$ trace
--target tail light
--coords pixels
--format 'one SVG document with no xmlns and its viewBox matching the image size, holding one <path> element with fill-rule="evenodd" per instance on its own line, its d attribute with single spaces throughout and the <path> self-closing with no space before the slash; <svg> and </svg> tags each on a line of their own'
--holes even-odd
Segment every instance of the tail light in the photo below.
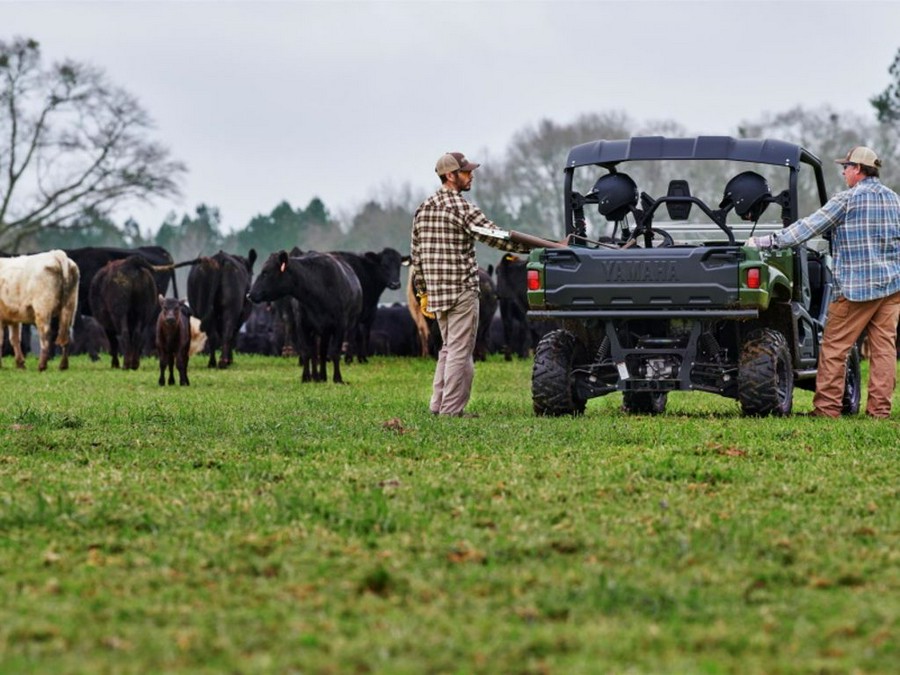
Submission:
<svg viewBox="0 0 900 675">
<path fill-rule="evenodd" d="M 529 269 L 527 272 L 527 289 L 530 291 L 535 291 L 540 290 L 541 286 L 540 277 L 538 271 Z"/>
<path fill-rule="evenodd" d="M 756 289 L 760 288 L 760 284 L 761 280 L 760 275 L 760 269 L 755 267 L 747 269 L 747 284 L 748 288 L 752 289 Z"/>
</svg>

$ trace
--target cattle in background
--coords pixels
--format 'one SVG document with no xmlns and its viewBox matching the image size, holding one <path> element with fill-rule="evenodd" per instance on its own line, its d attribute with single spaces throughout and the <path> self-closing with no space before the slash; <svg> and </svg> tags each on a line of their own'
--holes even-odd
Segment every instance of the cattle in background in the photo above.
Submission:
<svg viewBox="0 0 900 675">
<path fill-rule="evenodd" d="M 479 297 L 479 320 L 473 356 L 475 360 L 485 360 L 489 349 L 490 327 L 491 319 L 496 312 L 498 299 L 495 286 L 491 276 L 493 269 L 490 265 L 488 270 L 478 267 Z M 442 339 L 437 321 L 422 314 L 418 299 L 415 295 L 412 277 L 412 269 L 410 268 L 407 287 L 407 301 L 408 311 L 416 327 L 420 348 L 419 352 L 421 356 L 428 356 L 437 357 L 442 345 Z"/>
<path fill-rule="evenodd" d="M 194 316 L 189 316 L 190 333 L 191 339 L 190 344 L 189 355 L 194 356 L 201 353 L 205 350 L 207 342 L 207 337 L 200 327 L 200 321 Z"/>
<path fill-rule="evenodd" d="M 122 367 L 127 370 L 138 370 L 146 335 L 152 326 L 158 311 L 157 298 L 158 294 L 151 264 L 141 255 L 133 255 L 124 259 L 110 261 L 95 275 L 90 288 L 89 298 L 91 313 L 103 328 L 108 339 L 112 368 L 120 368 L 119 356 L 120 346 L 123 357 Z"/>
<path fill-rule="evenodd" d="M 503 324 L 498 310 L 491 319 L 488 342 L 488 354 L 498 354 L 503 352 L 504 344 Z"/>
<path fill-rule="evenodd" d="M 174 372 L 176 368 L 179 374 L 179 386 L 189 386 L 187 371 L 191 344 L 190 311 L 184 301 L 176 298 L 165 298 L 161 293 L 158 297 L 160 309 L 156 326 L 156 343 L 159 360 L 160 373 L 158 382 L 160 386 L 165 386 L 166 382 L 165 372 L 168 368 L 168 385 L 175 385 Z"/>
<path fill-rule="evenodd" d="M 437 355 L 434 342 L 434 335 L 439 333 L 435 319 L 427 317 L 422 313 L 418 299 L 415 294 L 413 267 L 409 267 L 406 291 L 407 297 L 407 310 L 416 327 L 419 345 L 419 355 L 425 357 L 431 355 Z"/>
<path fill-rule="evenodd" d="M 526 261 L 513 254 L 505 254 L 496 268 L 498 300 L 504 335 L 504 344 L 503 349 L 505 360 L 511 360 L 513 353 L 523 358 L 528 356 L 531 345 L 527 317 Z"/>
<path fill-rule="evenodd" d="M 556 327 L 556 323 L 548 320 L 536 320 L 528 318 L 527 281 L 527 261 L 512 254 L 505 254 L 497 266 L 496 272 L 500 314 L 503 325 L 504 339 L 504 356 L 507 361 L 511 360 L 513 353 L 523 358 L 527 357 L 545 333 Z"/>
<path fill-rule="evenodd" d="M 100 352 L 109 352 L 109 342 L 105 330 L 94 317 L 79 312 L 79 319 L 75 322 L 81 325 L 77 331 L 73 329 L 70 344 L 70 355 L 88 354 L 91 361 L 98 361 Z"/>
<path fill-rule="evenodd" d="M 396 290 L 400 288 L 400 270 L 405 258 L 395 249 L 387 247 L 378 253 L 368 252 L 361 254 L 346 252 L 335 252 L 334 255 L 345 261 L 354 270 L 363 292 L 362 307 L 358 321 L 348 341 L 347 362 L 351 362 L 354 355 L 360 363 L 366 362 L 369 351 L 369 338 L 379 300 L 385 288 Z"/>
<path fill-rule="evenodd" d="M 66 254 L 78 265 L 80 271 L 79 296 L 79 305 L 81 313 L 87 315 L 93 315 L 89 302 L 90 286 L 95 275 L 108 263 L 114 260 L 122 260 L 136 254 L 145 259 L 153 266 L 169 266 L 174 264 L 172 257 L 165 248 L 157 246 L 142 246 L 131 249 L 112 247 L 84 247 L 64 250 Z M 170 281 L 173 287 L 173 294 L 177 297 L 177 289 L 175 283 L 174 269 L 160 270 L 150 269 L 151 273 L 158 288 L 158 293 L 165 294 Z"/>
<path fill-rule="evenodd" d="M 21 330 L 20 345 L 24 355 L 28 355 L 31 351 L 31 324 L 23 324 Z M 11 343 L 8 338 L 6 331 L 0 331 L 0 342 L 2 342 L 2 350 L 0 350 L 0 356 L 11 356 L 15 354 Z M 72 341 L 70 338 L 70 355 L 75 354 L 72 347 Z"/>
<path fill-rule="evenodd" d="M 474 360 L 485 361 L 489 350 L 489 338 L 491 321 L 498 308 L 498 301 L 495 284 L 492 279 L 493 266 L 489 266 L 487 270 L 478 268 L 479 286 L 479 319 L 473 355 Z"/>
<path fill-rule="evenodd" d="M 68 368 L 68 348 L 71 328 L 78 308 L 78 287 L 80 274 L 77 265 L 61 250 L 54 250 L 42 253 L 0 259 L 0 333 L 9 324 L 9 338 L 14 351 L 17 367 L 24 368 L 25 360 L 21 345 L 21 324 L 35 324 L 40 342 L 39 371 L 46 370 L 51 348 L 51 323 L 54 318 L 58 318 L 59 325 L 56 341 L 62 353 L 59 369 L 64 370 Z"/>
<path fill-rule="evenodd" d="M 249 317 L 244 323 L 238 334 L 235 348 L 237 352 L 270 356 L 280 354 L 284 338 L 284 331 L 272 303 L 253 303 Z"/>
<path fill-rule="evenodd" d="M 80 272 L 79 295 L 79 314 L 76 318 L 73 331 L 77 339 L 81 341 L 80 334 L 83 330 L 89 330 L 90 326 L 83 326 L 82 316 L 92 316 L 89 298 L 91 284 L 95 275 L 108 263 L 114 260 L 122 260 L 133 255 L 138 255 L 145 259 L 153 266 L 173 266 L 173 258 L 165 248 L 158 246 L 142 246 L 133 248 L 109 247 L 86 247 L 65 249 L 65 253 L 78 265 Z M 150 269 L 159 293 L 165 294 L 171 282 L 174 296 L 178 297 L 174 268 L 164 270 Z M 147 332 L 144 338 L 143 347 L 152 349 L 154 342 L 153 321 L 147 326 Z"/>
<path fill-rule="evenodd" d="M 201 330 L 206 333 L 209 355 L 208 368 L 226 368 L 233 363 L 233 348 L 242 324 L 249 318 L 252 307 L 247 298 L 254 264 L 257 256 L 255 249 L 250 249 L 247 257 L 220 251 L 212 257 L 202 257 L 191 270 L 188 277 L 188 298 L 192 311 L 200 320 Z M 217 363 L 215 352 L 221 348 L 221 355 Z"/>
<path fill-rule="evenodd" d="M 327 381 L 326 363 L 330 360 L 333 365 L 333 382 L 343 382 L 340 370 L 341 350 L 347 332 L 358 319 L 362 304 L 362 291 L 357 276 L 349 266 L 335 255 L 311 252 L 291 258 L 285 250 L 269 255 L 252 287 L 248 298 L 254 302 L 274 301 L 285 296 L 295 297 L 299 304 L 300 359 L 303 365 L 302 381 Z"/>
<path fill-rule="evenodd" d="M 389 306 L 379 306 L 376 310 L 375 318 L 372 324 L 369 341 L 371 354 L 385 356 L 419 356 L 419 344 L 416 326 L 406 306 L 400 303 L 395 303 Z"/>
</svg>

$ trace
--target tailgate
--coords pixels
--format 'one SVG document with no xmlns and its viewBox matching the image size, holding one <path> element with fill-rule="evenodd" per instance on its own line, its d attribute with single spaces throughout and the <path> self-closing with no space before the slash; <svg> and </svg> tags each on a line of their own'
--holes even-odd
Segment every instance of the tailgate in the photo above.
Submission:
<svg viewBox="0 0 900 675">
<path fill-rule="evenodd" d="M 621 249 L 585 248 L 545 249 L 542 258 L 544 269 L 543 279 L 545 307 L 625 309 L 648 309 L 663 310 L 668 307 L 683 309 L 735 308 L 739 303 L 739 267 L 742 255 L 740 247 L 723 245 L 715 247 L 674 247 Z"/>
</svg>

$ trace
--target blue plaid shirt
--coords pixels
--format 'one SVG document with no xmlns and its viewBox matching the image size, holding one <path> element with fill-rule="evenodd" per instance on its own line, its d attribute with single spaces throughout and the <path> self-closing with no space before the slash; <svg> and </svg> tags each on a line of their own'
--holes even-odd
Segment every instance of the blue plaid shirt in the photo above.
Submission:
<svg viewBox="0 0 900 675">
<path fill-rule="evenodd" d="M 839 192 L 813 214 L 797 221 L 773 236 L 774 244 L 780 248 L 791 247 L 833 229 L 834 269 L 837 293 L 850 301 L 861 302 L 888 296 L 900 291 L 900 197 L 873 176 L 862 180 L 852 188 Z"/>
</svg>

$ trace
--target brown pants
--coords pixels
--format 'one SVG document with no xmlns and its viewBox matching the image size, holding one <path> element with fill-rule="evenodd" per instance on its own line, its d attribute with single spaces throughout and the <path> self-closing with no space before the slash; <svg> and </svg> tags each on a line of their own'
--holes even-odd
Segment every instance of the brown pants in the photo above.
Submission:
<svg viewBox="0 0 900 675">
<path fill-rule="evenodd" d="M 837 418 L 841 412 L 846 373 L 846 361 L 849 351 L 863 333 L 867 329 L 870 351 L 870 365 L 866 414 L 881 418 L 890 416 L 893 393 L 896 381 L 896 344 L 898 320 L 900 313 L 900 292 L 890 296 L 863 302 L 854 302 L 841 298 L 830 304 L 826 322 L 816 381 L 816 391 L 813 401 L 816 412 Z"/>
<path fill-rule="evenodd" d="M 435 312 L 443 342 L 438 358 L 433 381 L 433 392 L 430 404 L 431 413 L 453 415 L 462 413 L 470 398 L 474 372 L 473 353 L 478 325 L 479 299 L 477 293 L 467 291 L 460 296 L 456 303 L 449 310 Z"/>
</svg>

